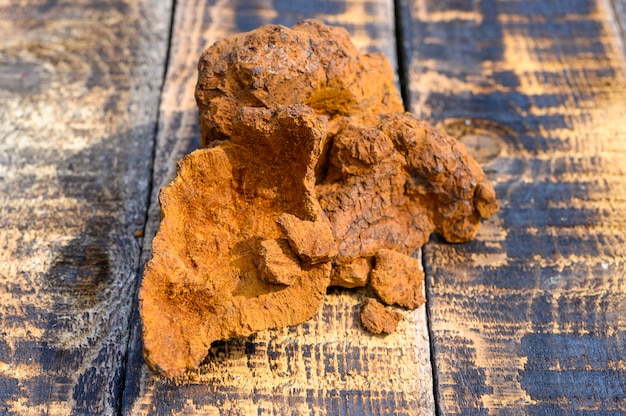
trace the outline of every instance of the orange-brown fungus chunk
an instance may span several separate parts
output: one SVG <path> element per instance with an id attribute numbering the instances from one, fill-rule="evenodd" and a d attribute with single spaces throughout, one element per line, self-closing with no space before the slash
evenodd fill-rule
<path id="1" fill-rule="evenodd" d="M 270 25 L 222 40 L 205 51 L 200 60 L 196 97 L 200 112 L 202 145 L 229 137 L 232 130 L 232 116 L 242 106 L 271 107 L 275 105 L 306 104 L 329 119 L 328 135 L 323 139 L 322 155 L 316 168 L 317 190 L 321 205 L 329 219 L 339 252 L 334 262 L 337 266 L 359 258 L 371 258 L 380 248 L 393 249 L 409 255 L 425 243 L 432 232 L 439 232 L 449 242 L 467 242 L 475 236 L 480 220 L 493 214 L 498 208 L 493 189 L 483 172 L 461 143 L 403 111 L 400 96 L 394 89 L 392 67 L 382 54 L 363 55 L 358 53 L 345 30 L 313 20 L 305 20 L 292 28 Z"/>
<path id="2" fill-rule="evenodd" d="M 285 233 L 292 248 L 299 257 L 306 262 L 312 264 L 316 264 L 328 261 L 337 255 L 337 246 L 331 230 L 327 220 L 313 221 L 302 220 L 288 213 L 284 213 L 279 217 L 278 222 Z"/>
<path id="3" fill-rule="evenodd" d="M 270 25 L 218 41 L 203 53 L 198 64 L 199 75 L 195 94 L 199 113 L 202 150 L 195 151 L 180 162 L 177 178 L 161 190 L 162 223 L 153 244 L 153 257 L 146 267 L 139 298 L 147 364 L 165 376 L 176 376 L 202 362 L 212 341 L 250 334 L 261 329 L 298 324 L 310 318 L 320 306 L 332 277 L 332 284 L 348 287 L 364 286 L 369 280 L 383 302 L 414 308 L 422 304 L 423 273 L 410 255 L 436 231 L 450 242 L 466 242 L 475 236 L 481 218 L 487 218 L 498 209 L 494 191 L 485 174 L 460 143 L 404 111 L 399 94 L 395 91 L 393 67 L 381 53 L 359 54 L 345 30 L 313 20 L 306 20 L 290 28 Z M 375 317 L 382 309 L 370 305 L 366 309 L 370 328 L 378 328 Z M 392 325 L 384 324 L 379 331 L 391 330 Z"/>
<path id="4" fill-rule="evenodd" d="M 339 265 L 357 258 L 373 256 L 380 248 L 394 249 L 409 255 L 425 243 L 432 232 L 439 232 L 449 242 L 466 242 L 474 238 L 478 230 L 480 219 L 492 215 L 497 209 L 494 191 L 480 167 L 471 157 L 463 145 L 454 139 L 441 133 L 409 113 L 389 113 L 381 115 L 367 127 L 350 124 L 335 135 L 329 155 L 327 176 L 316 186 L 321 205 L 328 216 L 339 245 Z"/>
<path id="5" fill-rule="evenodd" d="M 200 114 L 201 142 L 203 147 L 215 140 L 222 140 L 230 137 L 232 130 L 232 116 L 241 106 L 264 107 L 270 108 L 277 105 L 304 104 L 314 109 L 317 113 L 329 116 L 330 122 L 329 131 L 335 130 L 334 125 L 341 122 L 342 117 L 354 114 L 373 115 L 395 111 L 403 111 L 401 100 L 395 89 L 393 69 L 386 57 L 381 53 L 361 55 L 350 40 L 348 32 L 342 28 L 328 26 L 317 20 L 304 20 L 290 29 L 279 25 L 268 25 L 252 31 L 223 39 L 217 42 L 203 53 L 198 64 L 199 76 L 196 91 L 196 97 Z"/>
<path id="6" fill-rule="evenodd" d="M 211 148 L 196 151 L 181 160 L 175 180 L 162 189 L 160 197 L 163 218 L 153 245 L 153 257 L 146 267 L 139 296 L 145 356 L 149 366 L 167 377 L 179 375 L 186 369 L 197 367 L 207 353 L 212 341 L 248 335 L 263 329 L 298 324 L 306 321 L 316 312 L 323 299 L 330 280 L 331 265 L 327 262 L 302 266 L 293 280 L 294 263 L 286 273 L 276 271 L 278 264 L 296 255 L 283 253 L 291 248 L 282 244 L 279 257 L 271 259 L 273 248 L 267 245 L 267 240 L 287 238 L 277 221 L 284 212 L 309 221 L 321 222 L 320 209 L 315 197 L 314 171 L 325 130 L 324 121 L 303 105 L 270 110 L 258 108 L 242 108 L 235 117 L 231 139 Z M 276 284 L 270 282 L 272 273 L 276 275 Z M 260 268 L 259 257 L 265 258 Z"/>
<path id="7" fill-rule="evenodd" d="M 260 243 L 259 257 L 257 265 L 260 274 L 259 277 L 271 283 L 278 283 L 286 285 L 290 285 L 301 275 L 301 266 L 298 258 L 291 248 L 287 239 L 272 239 L 265 240 Z"/>
<path id="8" fill-rule="evenodd" d="M 412 309 L 419 307 L 426 301 L 423 295 L 424 275 L 420 265 L 419 261 L 413 258 L 391 250 L 382 249 L 377 252 L 375 265 L 371 273 L 370 279 L 370 283 L 372 287 L 381 300 L 388 305 L 397 305 Z"/>
<path id="9" fill-rule="evenodd" d="M 398 312 L 389 310 L 383 305 L 374 299 L 369 297 L 364 303 L 360 315 L 361 324 L 368 331 L 375 334 L 389 334 L 395 331 L 398 324 L 402 318 L 402 315 Z"/>
<path id="10" fill-rule="evenodd" d="M 335 264 L 332 271 L 330 286 L 341 286 L 347 288 L 362 287 L 367 284 L 371 267 L 367 259 L 363 258 L 357 258 L 351 262 L 340 264 Z"/>

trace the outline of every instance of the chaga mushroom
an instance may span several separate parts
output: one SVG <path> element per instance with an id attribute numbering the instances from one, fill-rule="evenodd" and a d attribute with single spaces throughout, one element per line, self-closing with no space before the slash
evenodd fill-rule
<path id="1" fill-rule="evenodd" d="M 372 298 L 365 299 L 360 315 L 361 324 L 365 329 L 374 334 L 390 334 L 394 332 L 398 324 L 402 318 L 402 315 L 398 312 L 387 310 L 384 305 Z"/>
<path id="2" fill-rule="evenodd" d="M 248 335 L 259 330 L 306 322 L 319 308 L 329 284 L 351 287 L 364 286 L 369 280 L 382 301 L 414 309 L 424 301 L 421 294 L 423 275 L 418 262 L 408 256 L 436 231 L 450 242 L 466 242 L 475 236 L 481 218 L 487 218 L 498 209 L 494 191 L 483 172 L 462 144 L 403 111 L 401 100 L 394 87 L 392 66 L 382 54 L 359 55 L 345 30 L 307 19 L 290 29 L 276 24 L 221 40 L 206 50 L 200 59 L 196 98 L 199 110 L 202 149 L 190 154 L 180 162 L 177 177 L 161 191 L 162 222 L 153 243 L 153 257 L 146 266 L 139 295 L 146 362 L 154 369 L 169 378 L 199 365 L 213 341 Z M 390 332 L 399 318 L 371 300 L 362 314 L 363 325 L 375 331 Z"/>
<path id="3" fill-rule="evenodd" d="M 414 309 L 424 304 L 426 300 L 423 295 L 424 285 L 424 274 L 418 261 L 413 258 L 392 250 L 382 249 L 376 253 L 375 260 L 375 265 L 371 273 L 370 282 L 371 286 L 380 299 L 387 305 L 398 305 L 410 309 Z"/>
<path id="4" fill-rule="evenodd" d="M 330 286 L 341 286 L 347 288 L 363 287 L 367 284 L 371 268 L 369 261 L 365 258 L 357 258 L 351 262 L 340 264 L 334 264 L 333 266 Z"/>
<path id="5" fill-rule="evenodd" d="M 298 324 L 310 319 L 320 306 L 330 281 L 330 259 L 337 251 L 330 229 L 316 199 L 314 171 L 326 131 L 324 118 L 316 116 L 310 108 L 300 105 L 272 109 L 242 107 L 234 116 L 230 138 L 210 148 L 194 151 L 179 163 L 177 176 L 171 184 L 163 188 L 160 195 L 162 222 L 153 243 L 153 256 L 146 267 L 139 295 L 145 359 L 153 369 L 168 377 L 180 375 L 184 370 L 197 367 L 206 355 L 213 341 L 249 335 L 260 330 Z M 332 241 L 314 247 L 315 261 L 294 251 L 288 241 L 294 238 L 292 232 L 302 239 L 316 240 L 317 232 L 330 236 Z M 286 215 L 291 219 L 290 230 L 286 231 L 278 221 Z"/>
<path id="6" fill-rule="evenodd" d="M 424 244 L 433 232 L 438 232 L 449 242 L 467 242 L 474 238 L 478 230 L 480 219 L 489 217 L 498 209 L 494 191 L 482 170 L 460 142 L 437 131 L 432 127 L 409 113 L 387 113 L 379 116 L 377 123 L 372 126 L 349 124 L 335 135 L 329 155 L 327 175 L 316 187 L 321 206 L 329 217 L 339 248 L 338 264 L 350 263 L 356 258 L 373 256 L 381 249 L 392 249 L 408 255 Z"/>
<path id="7" fill-rule="evenodd" d="M 304 20 L 290 29 L 279 25 L 267 25 L 252 31 L 222 39 L 203 52 L 198 65 L 199 75 L 195 94 L 200 114 L 201 146 L 206 146 L 215 140 L 229 139 L 232 131 L 232 116 L 241 106 L 264 107 L 269 108 L 276 105 L 305 104 L 329 118 L 329 131 L 332 135 L 344 121 L 346 116 L 368 117 L 383 113 L 403 111 L 402 101 L 395 89 L 393 68 L 383 53 L 361 55 L 351 41 L 348 33 L 344 28 L 328 26 L 317 20 Z"/>
<path id="8" fill-rule="evenodd" d="M 409 255 L 425 243 L 433 232 L 439 232 L 449 243 L 470 241 L 477 232 L 480 219 L 490 217 L 498 208 L 494 191 L 483 172 L 461 143 L 442 133 L 403 110 L 400 97 L 394 88 L 392 67 L 382 54 L 360 55 L 352 43 L 346 31 L 340 28 L 327 26 L 317 20 L 305 20 L 292 28 L 270 25 L 219 41 L 204 52 L 200 60 L 196 97 L 200 113 L 201 141 L 203 145 L 228 138 L 232 131 L 232 115 L 242 106 L 271 107 L 275 105 L 306 104 L 329 119 L 328 134 L 323 140 L 321 157 L 316 168 L 317 190 L 322 207 L 328 216 L 340 251 L 334 263 L 333 284 L 348 287 L 365 285 L 368 265 L 358 259 L 370 259 L 381 249 L 392 249 Z"/>

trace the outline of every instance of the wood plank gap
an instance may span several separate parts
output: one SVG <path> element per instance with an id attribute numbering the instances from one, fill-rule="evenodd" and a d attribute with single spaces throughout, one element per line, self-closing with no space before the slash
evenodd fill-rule
<path id="1" fill-rule="evenodd" d="M 394 0 L 394 29 L 396 49 L 396 54 L 397 66 L 396 70 L 398 78 L 398 84 L 405 110 L 407 111 L 411 108 L 410 95 L 408 88 L 408 70 L 406 56 L 407 56 L 406 49 L 408 44 L 405 41 L 405 33 L 409 23 L 404 21 L 401 13 L 403 0 Z"/>
<path id="2" fill-rule="evenodd" d="M 439 416 L 442 414 L 440 404 L 438 400 L 440 392 L 438 387 L 439 383 L 437 371 L 435 348 L 434 337 L 432 326 L 431 309 L 427 306 L 425 309 L 426 317 L 426 323 L 428 338 L 429 349 L 432 378 L 432 387 L 434 402 L 434 408 L 435 416 Z M 428 269 L 426 261 L 426 245 L 420 249 L 421 253 L 420 259 L 425 276 L 424 282 L 425 290 L 425 296 L 428 306 L 429 294 L 432 293 L 430 286 L 430 274 L 428 273 Z"/>
<path id="3" fill-rule="evenodd" d="M 171 57 L 173 39 L 174 31 L 175 19 L 177 7 L 177 0 L 172 0 L 171 5 L 171 12 L 169 25 L 167 49 L 165 62 L 165 66 L 163 74 L 162 82 L 159 95 L 159 109 L 161 104 L 164 87 L 166 79 L 167 79 L 169 66 Z M 149 216 L 147 213 L 146 218 L 146 223 Z M 157 125 L 156 134 L 158 132 L 158 123 Z M 156 135 L 155 133 L 155 146 L 156 144 Z M 160 115 L 157 117 L 160 118 Z M 156 154 L 156 150 L 154 155 Z"/>
<path id="4" fill-rule="evenodd" d="M 401 10 L 406 9 L 405 0 L 394 0 L 394 15 L 396 50 L 397 68 L 399 88 L 404 105 L 406 111 L 411 111 L 411 96 L 409 88 L 409 71 L 407 58 L 408 54 L 407 48 L 410 48 L 410 39 L 407 34 L 410 30 L 410 21 L 407 21 L 409 14 L 403 14 Z M 440 416 L 440 407 L 437 399 L 439 395 L 434 348 L 433 337 L 431 323 L 430 308 L 425 308 L 427 334 L 430 359 L 434 412 L 436 416 Z M 419 249 L 420 255 L 420 259 L 425 275 L 425 296 L 428 303 L 428 294 L 430 293 L 428 286 L 429 278 L 424 258 L 424 247 Z"/>
<path id="5" fill-rule="evenodd" d="M 142 239 L 139 249 L 139 259 L 143 258 L 144 245 L 143 240 L 146 236 L 146 231 L 150 215 L 149 207 L 153 205 L 154 171 L 155 161 L 157 149 L 157 139 L 159 132 L 159 128 L 161 117 L 160 111 L 165 83 L 167 78 L 172 45 L 172 40 L 177 0 L 172 0 L 171 4 L 169 24 L 167 42 L 164 65 L 156 106 L 157 110 L 152 136 L 152 143 L 147 191 L 145 197 L 146 207 L 143 224 L 141 229 Z M 129 360 L 132 338 L 133 329 L 132 324 L 134 314 L 138 312 L 137 309 L 138 305 L 136 301 L 143 271 L 143 264 L 140 260 L 137 264 L 135 275 L 136 277 L 133 298 L 133 304 L 128 319 L 126 346 L 126 351 L 123 358 L 121 371 L 124 375 L 121 380 L 120 393 L 120 399 L 118 403 L 117 415 L 121 416 L 123 411 L 124 396 L 126 393 L 126 384 L 128 377 L 127 365 Z"/>

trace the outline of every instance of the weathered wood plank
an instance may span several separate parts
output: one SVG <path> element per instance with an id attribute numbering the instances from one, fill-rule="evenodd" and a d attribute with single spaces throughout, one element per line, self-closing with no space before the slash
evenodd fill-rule
<path id="1" fill-rule="evenodd" d="M 2 2 L 0 10 L 0 198 L 0 413 L 9 415 L 116 414 L 120 407 L 130 316 L 141 244 L 133 234 L 144 227 L 149 189 L 151 159 L 159 91 L 165 65 L 170 6 L 163 0 L 109 2 L 66 2 L 48 1 Z"/>
<path id="2" fill-rule="evenodd" d="M 123 408 L 124 414 L 330 414 L 430 414 L 434 412 L 431 373 L 424 309 L 407 313 L 398 333 L 386 338 L 368 336 L 358 327 L 358 305 L 365 293 L 337 290 L 330 295 L 321 311 L 309 323 L 297 327 L 262 332 L 249 339 L 217 343 L 200 369 L 178 380 L 169 381 L 156 377 L 144 364 L 141 349 L 140 325 L 135 315 Z M 196 80 L 196 63 L 203 49 L 226 35 L 253 29 L 264 24 L 277 23 L 291 26 L 302 19 L 314 17 L 346 27 L 362 50 L 383 50 L 393 59 L 395 52 L 392 3 L 388 1 L 326 1 L 260 2 L 239 0 L 226 2 L 182 1 L 177 4 L 171 57 L 162 101 L 154 180 L 155 184 L 143 260 L 150 256 L 150 238 L 158 227 L 159 211 L 156 202 L 158 188 L 173 179 L 177 159 L 198 146 L 197 112 L 193 94 Z"/>
<path id="3" fill-rule="evenodd" d="M 626 257 L 626 169 L 623 162 L 626 157 L 626 60 L 610 2 L 589 0 L 523 1 L 492 0 L 456 1 L 417 0 L 403 2 L 412 109 L 458 133 L 478 147 L 501 146 L 498 157 L 487 156 L 485 167 L 495 185 L 503 209 L 487 222 L 474 243 L 455 246 L 433 239 L 424 250 L 428 287 L 430 326 L 436 372 L 436 399 L 441 414 L 582 414 L 586 412 L 622 414 L 626 411 L 626 365 L 623 351 L 626 344 L 626 288 L 624 284 Z"/>
<path id="4" fill-rule="evenodd" d="M 618 36 L 620 36 L 622 40 L 622 47 L 626 48 L 625 41 L 626 43 L 626 0 L 610 0 L 608 7 L 612 7 L 614 11 L 614 15 L 617 20 L 617 24 Z"/>

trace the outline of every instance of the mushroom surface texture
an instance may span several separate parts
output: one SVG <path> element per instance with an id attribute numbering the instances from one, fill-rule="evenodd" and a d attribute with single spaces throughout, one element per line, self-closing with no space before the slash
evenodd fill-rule
<path id="1" fill-rule="evenodd" d="M 322 304 L 328 286 L 361 287 L 370 283 L 382 303 L 413 309 L 424 304 L 422 264 L 410 256 L 436 232 L 451 243 L 467 242 L 476 236 L 481 218 L 492 216 L 498 209 L 495 193 L 484 172 L 461 143 L 406 112 L 395 88 L 393 68 L 382 53 L 359 54 L 345 30 L 314 20 L 305 20 L 290 28 L 273 24 L 220 40 L 206 50 L 199 59 L 196 91 L 202 147 L 179 161 L 177 177 L 160 191 L 162 222 L 153 243 L 153 256 L 146 266 L 139 294 L 145 359 L 151 368 L 169 378 L 199 366 L 214 341 L 246 336 L 261 330 L 300 324 L 311 318 Z M 362 326 L 375 333 L 391 333 L 403 315 L 370 300 L 362 312 Z"/>

